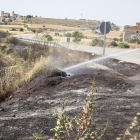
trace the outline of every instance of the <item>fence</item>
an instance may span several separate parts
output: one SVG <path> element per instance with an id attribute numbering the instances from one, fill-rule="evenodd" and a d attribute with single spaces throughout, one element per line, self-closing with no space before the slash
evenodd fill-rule
<path id="1" fill-rule="evenodd" d="M 63 46 L 55 42 L 43 41 L 39 40 L 29 39 L 24 38 L 16 37 L 17 39 L 28 42 L 35 43 L 43 45 L 52 46 L 59 47 L 63 47 Z"/>

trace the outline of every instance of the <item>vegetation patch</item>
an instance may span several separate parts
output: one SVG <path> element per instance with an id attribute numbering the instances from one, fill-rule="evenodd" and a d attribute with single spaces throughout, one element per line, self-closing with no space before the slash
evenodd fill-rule
<path id="1" fill-rule="evenodd" d="M 53 39 L 51 35 L 45 35 L 45 39 L 46 37 L 48 41 L 52 41 Z"/>
<path id="2" fill-rule="evenodd" d="M 81 41 L 82 38 L 84 38 L 84 36 L 82 32 L 76 31 L 74 33 L 73 31 L 72 37 L 75 39 L 72 41 L 77 42 Z"/>
<path id="3" fill-rule="evenodd" d="M 119 45 L 114 41 L 112 41 L 110 45 L 111 46 L 117 47 Z"/>
<path id="4" fill-rule="evenodd" d="M 129 48 L 130 46 L 126 43 L 119 43 L 119 47 L 124 48 Z"/>
<path id="5" fill-rule="evenodd" d="M 36 30 L 36 33 L 42 33 L 42 31 L 43 30 L 40 29 Z"/>
<path id="6" fill-rule="evenodd" d="M 97 46 L 102 47 L 103 45 L 103 40 L 99 38 L 96 38 L 92 40 L 92 44 L 90 45 L 94 46 Z"/>

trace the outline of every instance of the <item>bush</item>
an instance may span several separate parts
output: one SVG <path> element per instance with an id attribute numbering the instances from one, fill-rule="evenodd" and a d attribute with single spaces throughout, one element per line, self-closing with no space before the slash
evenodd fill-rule
<path id="1" fill-rule="evenodd" d="M 121 33 L 120 37 L 123 37 L 123 33 Z"/>
<path id="2" fill-rule="evenodd" d="M 119 31 L 120 29 L 117 25 L 114 29 L 115 31 Z"/>
<path id="3" fill-rule="evenodd" d="M 120 42 L 123 42 L 123 38 L 120 38 Z"/>
<path id="4" fill-rule="evenodd" d="M 74 116 L 76 117 L 70 119 L 67 115 L 65 111 L 64 112 L 65 106 L 65 101 L 64 101 L 62 106 L 61 111 L 60 113 L 56 112 L 56 124 L 55 128 L 53 128 L 49 131 L 52 131 L 54 134 L 53 138 L 49 140 L 73 140 L 74 137 L 75 139 L 76 140 L 89 140 L 91 139 L 96 140 L 100 140 L 104 134 L 108 126 L 108 122 L 106 126 L 102 131 L 103 132 L 95 132 L 92 128 L 93 123 L 92 116 L 92 112 L 93 112 L 95 108 L 94 95 L 94 85 L 93 83 L 92 91 L 88 96 L 86 105 L 83 108 L 78 116 Z"/>
<path id="5" fill-rule="evenodd" d="M 5 20 L 4 25 L 7 25 L 7 22 Z"/>
<path id="6" fill-rule="evenodd" d="M 55 36 L 59 36 L 59 33 L 55 33 Z"/>
<path id="7" fill-rule="evenodd" d="M 24 27 L 27 28 L 28 28 L 28 25 L 24 24 Z"/>
<path id="8" fill-rule="evenodd" d="M 129 43 L 135 43 L 140 44 L 140 40 L 139 39 L 135 37 L 135 38 L 130 40 Z"/>
<path id="9" fill-rule="evenodd" d="M 16 29 L 14 28 L 12 28 L 11 31 L 16 31 Z"/>
<path id="10" fill-rule="evenodd" d="M 72 37 L 74 37 L 74 40 L 72 41 L 77 42 L 81 41 L 82 38 L 84 38 L 84 36 L 82 32 L 76 31 L 72 34 Z"/>
<path id="11" fill-rule="evenodd" d="M 9 22 L 12 22 L 12 19 L 9 19 Z"/>
<path id="12" fill-rule="evenodd" d="M 36 30 L 36 33 L 41 33 L 42 31 L 43 30 L 40 29 Z"/>
<path id="13" fill-rule="evenodd" d="M 96 30 L 96 27 L 92 27 L 92 31 Z"/>
<path id="14" fill-rule="evenodd" d="M 138 39 L 137 44 L 140 44 L 140 40 L 139 41 Z"/>
<path id="15" fill-rule="evenodd" d="M 0 51 L 4 51 L 7 47 L 5 46 L 0 46 Z"/>
<path id="16" fill-rule="evenodd" d="M 46 36 L 44 37 L 48 39 L 48 41 L 52 41 L 52 39 L 53 41 L 52 36 L 48 35 L 44 35 Z"/>
<path id="17" fill-rule="evenodd" d="M 35 33 L 37 31 L 35 29 L 31 29 L 31 31 Z"/>
<path id="18" fill-rule="evenodd" d="M 65 34 L 66 37 L 71 37 L 73 35 L 70 33 Z"/>
<path id="19" fill-rule="evenodd" d="M 15 44 L 18 43 L 18 39 L 15 37 L 8 37 L 6 42 L 9 43 Z"/>
<path id="20" fill-rule="evenodd" d="M 103 40 L 96 38 L 92 40 L 92 44 L 90 45 L 94 46 L 97 46 L 102 47 L 103 45 Z"/>
<path id="21" fill-rule="evenodd" d="M 20 31 L 23 31 L 23 28 L 20 28 Z"/>
<path id="22" fill-rule="evenodd" d="M 118 38 L 114 38 L 114 41 L 119 41 L 119 39 Z"/>
<path id="23" fill-rule="evenodd" d="M 124 48 L 129 48 L 130 46 L 126 43 L 119 43 L 119 47 Z"/>
<path id="24" fill-rule="evenodd" d="M 116 47 L 119 45 L 114 41 L 112 41 L 110 45 Z"/>

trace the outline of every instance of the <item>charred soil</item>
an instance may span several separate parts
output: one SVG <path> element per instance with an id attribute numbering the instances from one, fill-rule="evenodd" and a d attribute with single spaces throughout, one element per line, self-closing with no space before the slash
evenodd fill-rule
<path id="1" fill-rule="evenodd" d="M 60 110 L 64 99 L 67 98 L 67 105 L 65 110 L 67 114 L 71 117 L 78 115 L 80 110 L 86 103 L 87 95 L 91 90 L 91 86 L 94 79 L 95 85 L 94 89 L 95 91 L 95 110 L 92 114 L 93 124 L 93 130 L 100 131 L 106 126 L 107 120 L 109 120 L 109 126 L 106 131 L 102 139 L 105 140 L 116 140 L 117 137 L 123 138 L 125 132 L 132 120 L 136 113 L 140 111 L 140 87 L 139 83 L 140 77 L 140 66 L 135 64 L 125 62 L 121 63 L 115 59 L 110 59 L 101 63 L 101 64 L 110 69 L 96 69 L 92 67 L 86 66 L 82 67 L 79 71 L 79 74 L 67 74 L 64 72 L 57 70 L 52 71 L 52 73 L 40 76 L 33 80 L 29 83 L 18 90 L 6 101 L 0 104 L 1 109 L 0 114 L 0 139 L 7 140 L 26 140 L 33 139 L 32 134 L 37 132 L 42 139 L 47 139 L 53 136 L 49 129 L 53 128 L 56 124 L 55 115 L 55 109 Z"/>

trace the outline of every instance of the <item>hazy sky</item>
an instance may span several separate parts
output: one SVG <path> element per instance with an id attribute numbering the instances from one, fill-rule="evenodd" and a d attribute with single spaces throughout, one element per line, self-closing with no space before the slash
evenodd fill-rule
<path id="1" fill-rule="evenodd" d="M 140 22 L 140 0 L 0 0 L 0 11 L 10 12 L 11 14 L 13 10 L 18 14 L 23 15 L 25 15 L 30 14 L 35 16 L 35 15 L 47 18 L 59 18 L 63 19 L 67 17 L 69 19 L 80 19 L 81 17 L 81 13 L 83 14 L 83 18 L 86 19 L 97 20 L 102 21 L 102 20 L 106 21 L 110 21 L 116 24 L 121 26 L 126 25 L 134 25 L 137 23 L 135 22 Z"/>

